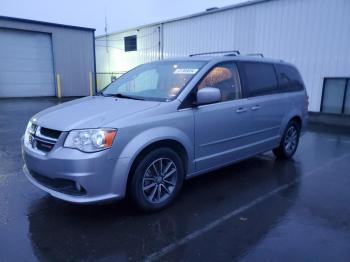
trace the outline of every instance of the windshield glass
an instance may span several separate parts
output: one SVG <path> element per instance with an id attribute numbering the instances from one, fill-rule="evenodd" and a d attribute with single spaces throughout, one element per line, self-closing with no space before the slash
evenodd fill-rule
<path id="1" fill-rule="evenodd" d="M 169 101 L 177 95 L 199 70 L 206 62 L 204 61 L 164 61 L 160 62 L 155 62 L 141 65 L 126 73 L 107 86 L 101 93 L 107 96 L 115 96 L 146 100 Z"/>

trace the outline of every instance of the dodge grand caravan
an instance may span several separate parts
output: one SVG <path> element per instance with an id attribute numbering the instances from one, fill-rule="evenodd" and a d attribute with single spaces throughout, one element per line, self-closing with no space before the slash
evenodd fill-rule
<path id="1" fill-rule="evenodd" d="M 278 60 L 272 60 L 261 57 L 245 56 L 232 53 L 221 56 L 193 56 L 186 58 L 159 61 L 141 65 L 123 75 L 94 96 L 78 99 L 49 108 L 33 116 L 29 122 L 23 138 L 22 152 L 25 163 L 24 173 L 33 184 L 57 198 L 76 203 L 88 203 L 122 198 L 128 194 L 139 208 L 149 211 L 161 209 L 171 203 L 178 194 L 185 179 L 216 169 L 270 150 L 279 158 L 291 158 L 296 151 L 300 135 L 306 124 L 308 99 L 303 82 L 297 69 L 291 64 Z"/>

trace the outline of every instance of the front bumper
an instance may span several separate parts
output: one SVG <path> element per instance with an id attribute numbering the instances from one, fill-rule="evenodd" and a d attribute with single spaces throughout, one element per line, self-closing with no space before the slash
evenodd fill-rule
<path id="1" fill-rule="evenodd" d="M 112 199 L 119 199 L 124 197 L 126 188 L 129 164 L 130 158 L 124 158 L 115 159 L 107 157 L 107 151 L 103 151 L 95 153 L 84 153 L 74 149 L 59 147 L 46 154 L 40 154 L 22 144 L 22 153 L 25 164 L 23 170 L 26 176 L 34 185 L 55 197 L 67 201 L 75 203 L 89 203 L 102 201 Z"/>

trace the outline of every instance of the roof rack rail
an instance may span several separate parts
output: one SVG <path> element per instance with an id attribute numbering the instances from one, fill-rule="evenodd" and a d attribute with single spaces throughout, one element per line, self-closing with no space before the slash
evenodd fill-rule
<path id="1" fill-rule="evenodd" d="M 215 54 L 223 54 L 228 53 L 225 55 L 232 56 L 240 55 L 240 52 L 237 50 L 232 50 L 230 51 L 216 51 L 212 52 L 198 53 L 188 55 L 191 57 L 196 56 L 206 55 Z"/>
<path id="2" fill-rule="evenodd" d="M 265 56 L 261 53 L 249 53 L 251 54 L 246 54 L 246 56 L 258 56 L 263 58 Z"/>

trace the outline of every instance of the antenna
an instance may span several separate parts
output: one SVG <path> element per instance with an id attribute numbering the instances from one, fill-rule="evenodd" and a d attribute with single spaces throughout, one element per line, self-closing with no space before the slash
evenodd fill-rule
<path id="1" fill-rule="evenodd" d="M 105 31 L 106 45 L 106 52 L 109 53 L 108 44 L 108 25 L 107 20 L 106 7 L 105 10 L 105 29 L 104 27 Z"/>
<path id="2" fill-rule="evenodd" d="M 107 18 L 107 14 L 106 5 L 105 7 L 105 33 L 106 45 L 106 49 L 108 64 L 108 72 L 111 72 L 110 63 L 109 47 L 108 40 L 108 27 Z"/>

